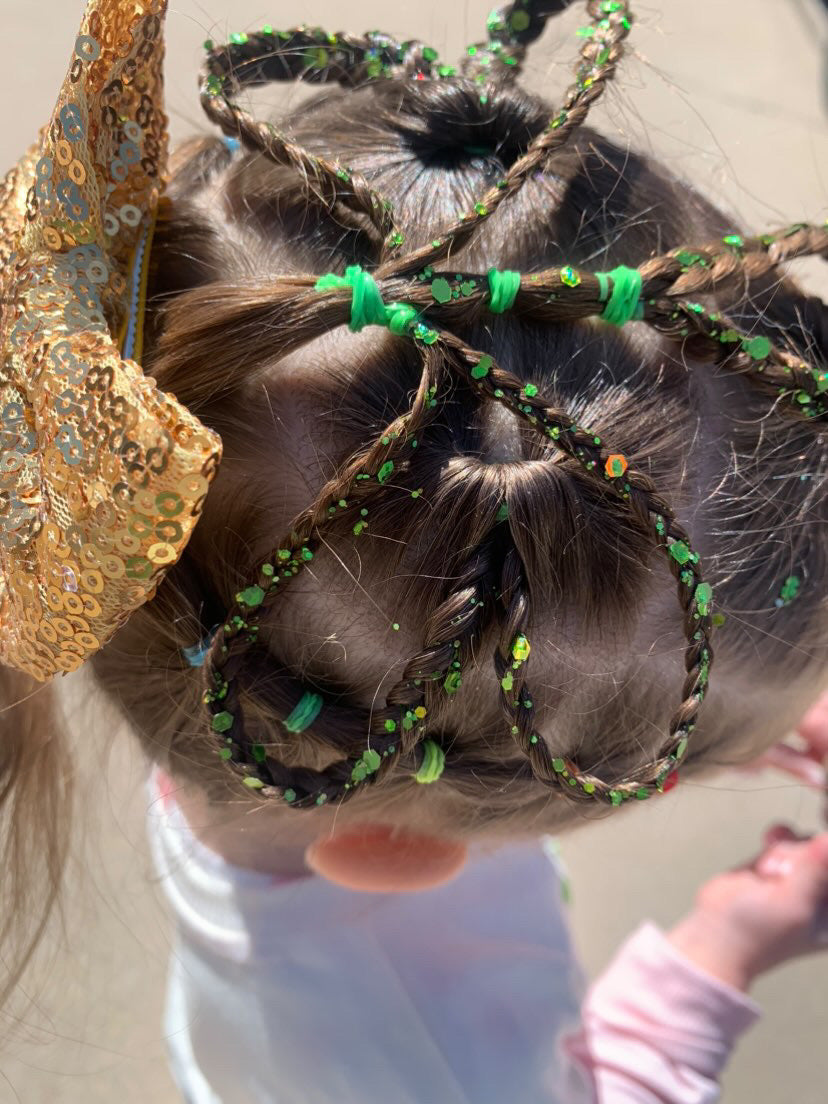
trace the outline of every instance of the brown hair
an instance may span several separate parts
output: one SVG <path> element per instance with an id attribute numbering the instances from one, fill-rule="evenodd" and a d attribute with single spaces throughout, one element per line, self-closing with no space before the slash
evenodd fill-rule
<path id="1" fill-rule="evenodd" d="M 322 778 L 340 795 L 353 767 L 344 765 L 378 732 L 391 752 L 354 799 L 354 811 L 457 836 L 536 834 L 602 814 L 600 805 L 562 800 L 553 760 L 565 756 L 607 782 L 649 769 L 662 754 L 686 669 L 681 608 L 693 618 L 692 589 L 676 575 L 681 607 L 654 544 L 650 514 L 682 520 L 701 556 L 726 622 L 717 637 L 716 674 L 691 741 L 683 773 L 747 759 L 784 732 L 804 703 L 826 638 L 825 437 L 784 408 L 776 392 L 789 360 L 825 366 L 825 310 L 773 269 L 785 257 L 825 249 L 825 233 L 801 228 L 745 253 L 721 243 L 740 229 L 665 169 L 585 128 L 582 118 L 619 56 L 620 33 L 594 80 L 561 115 L 505 80 L 481 86 L 474 72 L 442 80 L 411 80 L 424 55 L 412 48 L 398 77 L 320 95 L 277 129 L 251 120 L 229 100 L 204 94 L 209 114 L 244 145 L 236 153 L 218 138 L 196 139 L 178 151 L 153 244 L 145 369 L 223 437 L 224 459 L 186 552 L 149 602 L 92 662 L 102 689 L 119 703 L 150 757 L 219 800 L 239 797 L 238 775 L 222 759 L 202 699 L 212 669 L 227 673 L 249 756 L 278 787 L 318 789 Z M 484 273 L 491 266 L 531 273 L 640 266 L 647 298 L 700 297 L 708 313 L 656 314 L 657 326 L 596 324 L 597 284 L 588 277 L 566 302 L 532 292 L 528 275 L 510 314 L 489 314 L 482 282 L 441 309 L 439 343 L 414 343 L 378 329 L 348 334 L 349 296 L 314 292 L 315 277 L 356 263 L 374 269 L 386 302 L 434 303 L 424 270 L 445 255 L 450 237 L 450 275 Z M 224 623 L 275 548 L 298 547 L 313 536 L 314 560 L 262 611 L 256 648 L 220 629 L 205 672 L 190 667 L 181 652 Z M 528 404 L 532 417 L 555 417 L 611 441 L 638 475 L 631 504 L 618 498 L 521 415 Z M 427 732 L 447 753 L 440 783 L 419 787 L 411 777 L 421 760 L 420 732 L 384 734 L 384 723 L 421 699 L 427 708 Z M 708 311 L 788 352 L 764 370 L 741 348 L 724 362 Z M 236 74 L 264 46 L 253 36 L 234 51 L 213 51 L 212 73 Z M 507 698 L 500 684 L 518 633 L 532 638 L 532 654 Z M 323 711 L 301 735 L 283 724 L 309 689 L 325 698 Z M 484 389 L 472 385 L 469 365 L 484 349 L 494 360 Z M 698 691 L 703 649 L 696 647 L 684 696 Z M 802 597 L 777 605 L 781 584 L 798 577 Z M 698 262 L 684 263 L 674 251 L 701 241 Z M 356 481 L 392 460 L 391 478 Z M 577 432 L 573 449 L 592 445 Z"/>

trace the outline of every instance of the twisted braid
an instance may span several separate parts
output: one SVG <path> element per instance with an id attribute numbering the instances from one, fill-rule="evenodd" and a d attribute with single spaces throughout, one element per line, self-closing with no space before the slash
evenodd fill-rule
<path id="1" fill-rule="evenodd" d="M 686 640 L 683 700 L 671 719 L 667 743 L 657 762 L 637 769 L 623 782 L 613 786 L 592 775 L 583 774 L 570 759 L 551 759 L 539 739 L 533 743 L 529 726 L 533 707 L 524 705 L 525 690 L 522 678 L 518 678 L 518 689 L 508 701 L 504 695 L 514 689 L 505 685 L 501 702 L 520 748 L 528 755 L 533 769 L 539 767 L 541 781 L 549 781 L 550 771 L 561 774 L 563 782 L 579 789 L 572 791 L 614 805 L 629 797 L 649 797 L 652 785 L 659 789 L 684 755 L 708 681 L 713 652 L 710 642 L 712 589 L 702 576 L 700 558 L 667 502 L 658 495 L 650 478 L 630 467 L 624 456 L 609 449 L 599 436 L 580 426 L 544 398 L 533 385 L 526 385 L 498 365 L 491 356 L 472 349 L 453 334 L 443 331 L 439 338 L 453 369 L 485 398 L 501 404 L 579 464 L 592 479 L 628 504 L 633 518 L 663 553 L 677 582 Z M 516 633 L 507 647 L 503 637 L 494 661 L 501 680 L 507 673 L 508 656 L 512 656 L 512 670 L 519 670 L 528 657 L 528 640 L 524 632 L 529 608 L 516 553 L 508 558 L 504 589 L 507 612 L 503 630 L 514 629 Z"/>
<path id="2" fill-rule="evenodd" d="M 234 83 L 247 65 L 250 84 L 287 76 L 354 84 L 384 73 L 363 73 L 365 41 L 396 54 L 392 67 L 426 75 L 426 48 L 339 37 L 323 46 L 319 31 L 284 32 L 285 45 L 262 54 L 263 44 L 246 40 L 207 76 L 203 95 L 225 133 L 239 133 L 254 149 L 272 143 L 274 160 L 290 164 L 316 181 L 326 202 L 348 202 L 387 235 L 378 272 L 380 303 L 403 299 L 410 314 L 395 313 L 394 333 L 416 338 L 424 369 L 412 407 L 328 482 L 260 572 L 258 582 L 239 594 L 208 655 L 206 700 L 216 733 L 227 734 L 225 753 L 252 787 L 283 796 L 296 807 L 349 799 L 361 784 L 381 780 L 406 755 L 423 762 L 424 719 L 442 693 L 452 697 L 490 614 L 489 594 L 494 571 L 493 537 L 481 533 L 482 544 L 468 553 L 427 624 L 424 644 L 387 696 L 385 707 L 366 718 L 367 752 L 348 744 L 348 756 L 322 772 L 282 766 L 250 742 L 245 731 L 237 678 L 248 646 L 255 642 L 260 612 L 311 559 L 327 528 L 350 524 L 356 537 L 367 527 L 368 504 L 390 479 L 405 476 L 418 433 L 431 421 L 444 366 L 482 401 L 499 403 L 581 467 L 590 479 L 627 506 L 634 524 L 664 555 L 676 581 L 686 643 L 682 701 L 671 717 L 668 736 L 657 758 L 614 785 L 583 771 L 571 758 L 553 758 L 535 730 L 534 709 L 526 681 L 530 600 L 525 568 L 513 541 L 501 563 L 500 636 L 493 663 L 501 685 L 501 708 L 532 775 L 579 800 L 589 797 L 613 805 L 661 791 L 685 754 L 713 662 L 711 590 L 687 534 L 650 479 L 542 395 L 456 336 L 451 327 L 479 322 L 495 302 L 477 273 L 434 273 L 432 262 L 469 243 L 487 217 L 572 136 L 615 71 L 632 18 L 624 0 L 591 0 L 580 69 L 561 110 L 495 188 L 426 247 L 391 260 L 402 241 L 381 201 L 361 181 L 343 190 L 343 170 L 315 158 L 252 121 L 232 103 Z M 780 263 L 800 256 L 828 254 L 828 228 L 800 225 L 746 240 L 736 233 L 699 249 L 679 249 L 645 262 L 635 274 L 641 290 L 636 316 L 687 347 L 692 355 L 715 363 L 791 400 L 790 407 L 803 417 L 823 418 L 828 377 L 762 337 L 751 337 L 727 325 L 716 313 L 683 297 L 714 292 L 767 275 Z M 606 313 L 609 274 L 581 273 L 567 265 L 519 280 L 509 304 L 520 317 L 545 322 L 570 321 Z M 527 43 L 540 35 L 547 16 L 567 5 L 523 1 L 495 13 L 489 27 L 494 61 L 480 62 L 475 78 L 482 84 L 500 65 L 517 70 Z M 321 328 L 345 323 L 354 298 L 334 288 L 309 316 L 304 341 Z M 327 50 L 311 77 L 299 72 L 296 51 Z M 431 329 L 421 313 L 439 310 L 440 329 Z M 312 278 L 291 277 L 290 291 L 310 285 Z"/>
<path id="3" fill-rule="evenodd" d="M 559 13 L 569 7 L 573 0 L 516 0 L 491 12 L 487 20 L 488 40 L 469 45 L 460 67 L 463 74 L 483 83 L 490 78 L 505 81 L 514 81 L 521 69 L 528 47 L 540 37 L 550 16 Z"/>
<path id="4" fill-rule="evenodd" d="M 330 37 L 319 31 L 308 32 L 301 28 L 285 40 L 271 30 L 251 35 L 236 35 L 229 45 L 216 49 L 211 42 L 201 77 L 201 104 L 207 116 L 226 136 L 240 139 L 249 149 L 260 151 L 276 163 L 294 169 L 307 184 L 308 197 L 328 208 L 338 205 L 364 218 L 374 233 L 377 253 L 383 245 L 402 240 L 395 228 L 391 205 L 370 188 L 362 175 L 310 153 L 292 141 L 272 124 L 256 120 L 235 101 L 242 88 L 281 79 L 339 80 L 349 82 L 350 62 L 364 68 L 370 48 L 384 58 L 392 47 L 369 46 L 372 35 L 362 40 L 346 38 L 341 49 L 331 50 Z M 318 67 L 311 61 L 299 67 L 298 62 L 309 56 L 313 42 L 331 63 Z M 327 45 L 319 45 L 320 35 Z"/>
<path id="5" fill-rule="evenodd" d="M 416 435 L 429 424 L 436 406 L 435 396 L 442 377 L 442 362 L 432 347 L 422 346 L 423 372 L 410 410 L 390 423 L 372 445 L 355 456 L 347 466 L 325 485 L 312 506 L 296 519 L 289 533 L 260 570 L 254 586 L 238 593 L 224 623 L 220 626 L 204 663 L 205 687 L 204 701 L 212 715 L 212 729 L 223 736 L 233 762 L 240 764 L 247 785 L 286 785 L 276 780 L 290 777 L 289 788 L 301 792 L 296 807 L 306 806 L 328 777 L 350 795 L 344 786 L 356 764 L 344 760 L 324 773 L 289 775 L 267 763 L 269 778 L 260 779 L 261 760 L 254 755 L 252 742 L 246 731 L 237 677 L 249 645 L 256 643 L 258 617 L 277 594 L 312 560 L 326 529 L 336 521 L 352 523 L 353 534 L 358 537 L 369 524 L 365 519 L 369 511 L 366 503 L 389 479 L 396 467 L 401 474 L 418 442 Z M 380 738 L 384 754 L 393 743 L 385 722 L 397 723 L 399 708 L 375 713 L 369 735 Z"/>
<path id="6" fill-rule="evenodd" d="M 623 52 L 623 43 L 631 28 L 631 17 L 626 3 L 615 0 L 611 4 L 603 0 L 589 0 L 587 7 L 592 20 L 585 43 L 580 52 L 581 60 L 576 71 L 576 80 L 565 96 L 563 106 L 550 121 L 548 128 L 532 141 L 526 153 L 513 164 L 505 175 L 474 206 L 470 212 L 462 213 L 429 244 L 396 259 L 388 260 L 392 250 L 386 246 L 378 276 L 410 274 L 421 266 L 432 264 L 470 243 L 485 220 L 489 218 L 504 200 L 518 191 L 533 172 L 543 169 L 550 157 L 561 149 L 585 120 L 592 104 L 601 96 L 608 81 L 612 79 Z"/>

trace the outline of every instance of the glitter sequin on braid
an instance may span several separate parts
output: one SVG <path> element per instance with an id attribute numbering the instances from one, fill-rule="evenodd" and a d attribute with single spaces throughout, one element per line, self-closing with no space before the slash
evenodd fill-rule
<path id="1" fill-rule="evenodd" d="M 429 383 L 430 356 L 441 355 L 454 376 L 461 378 L 485 400 L 499 403 L 579 464 L 585 472 L 628 505 L 636 522 L 662 551 L 677 582 L 687 641 L 683 698 L 671 719 L 667 742 L 655 762 L 612 784 L 584 771 L 571 759 L 552 756 L 533 728 L 533 703 L 524 678 L 531 647 L 527 633 L 529 606 L 523 571 L 515 550 L 507 557 L 502 592 L 505 597 L 504 633 L 494 662 L 502 690 L 501 703 L 514 737 L 540 782 L 561 788 L 569 797 L 617 805 L 630 798 L 644 799 L 670 785 L 685 754 L 708 683 L 713 656 L 712 588 L 702 574 L 699 556 L 671 509 L 648 477 L 632 468 L 625 456 L 547 401 L 535 385 L 525 384 L 498 366 L 491 355 L 463 344 L 449 329 L 423 321 L 424 312 L 443 313 L 448 327 L 461 302 L 496 311 L 509 309 L 524 317 L 551 322 L 598 316 L 619 326 L 635 316 L 681 342 L 688 339 L 693 318 L 696 332 L 708 340 L 693 354 L 742 375 L 747 370 L 774 387 L 781 372 L 789 387 L 784 391 L 790 413 L 818 420 L 824 413 L 825 371 L 810 368 L 762 339 L 721 328 L 722 322 L 679 298 L 691 271 L 694 288 L 713 290 L 745 279 L 745 267 L 764 272 L 770 267 L 769 251 L 780 241 L 799 239 L 788 246 L 788 256 L 824 252 L 828 236 L 823 229 L 801 226 L 796 230 L 738 242 L 729 234 L 724 253 L 715 245 L 699 251 L 680 250 L 645 263 L 639 271 L 621 267 L 609 273 L 586 273 L 568 265 L 521 280 L 518 273 L 489 272 L 486 280 L 474 273 L 437 274 L 430 266 L 409 287 L 407 304 L 398 300 L 399 280 L 387 281 L 394 290 L 394 302 L 386 308 L 381 284 L 356 266 L 342 279 L 331 274 L 314 282 L 315 293 L 338 296 L 342 306 L 341 322 L 360 330 L 366 323 L 389 327 L 396 336 L 414 338 L 427 365 L 418 394 L 428 411 L 436 401 L 437 383 Z M 402 755 L 419 747 L 427 728 L 417 723 L 427 716 L 419 659 L 409 666 L 387 701 L 390 711 L 377 715 L 386 730 L 372 731 L 372 770 L 363 775 L 359 761 L 337 764 L 337 773 L 317 776 L 327 787 L 319 794 L 300 791 L 293 777 L 290 789 L 297 807 L 334 798 L 347 799 L 366 778 L 378 782 Z M 326 492 L 315 512 L 305 516 L 280 555 L 286 562 L 280 578 L 289 581 L 313 555 L 310 547 L 296 545 L 313 539 L 315 528 L 333 508 L 334 495 L 342 510 L 367 509 L 365 488 L 385 484 L 398 469 L 390 456 L 400 439 L 407 441 L 412 425 L 424 425 L 423 408 L 387 429 L 365 460 L 365 471 L 351 469 Z M 227 732 L 234 759 L 252 773 L 244 781 L 253 788 L 268 785 L 246 751 L 244 737 Z M 206 699 L 212 710 L 229 693 L 227 663 L 216 657 L 215 682 Z M 255 627 L 237 613 L 224 628 L 225 639 L 247 633 L 246 644 L 255 641 Z M 244 732 L 236 699 L 220 708 L 221 725 Z M 452 686 L 452 668 L 444 663 L 432 676 Z M 627 299 L 623 308 L 615 302 L 622 285 Z M 641 296 L 638 303 L 628 300 L 631 287 Z M 273 588 L 260 579 L 263 597 Z M 351 784 L 344 785 L 347 769 L 352 771 Z M 392 744 L 386 737 L 403 729 Z"/>
<path id="2" fill-rule="evenodd" d="M 487 40 L 470 45 L 461 64 L 461 71 L 481 85 L 492 79 L 504 81 L 514 80 L 519 73 L 529 46 L 540 37 L 550 16 L 558 14 L 572 4 L 575 0 L 517 0 L 515 2 L 493 10 L 487 20 Z"/>
<path id="3" fill-rule="evenodd" d="M 387 250 L 383 257 L 382 275 L 409 275 L 422 266 L 436 263 L 471 242 L 483 221 L 492 216 L 503 201 L 515 193 L 534 172 L 542 170 L 550 158 L 563 147 L 587 117 L 591 105 L 602 96 L 607 81 L 614 77 L 616 66 L 623 53 L 623 43 L 633 26 L 629 5 L 618 0 L 589 0 L 586 7 L 593 22 L 582 31 L 585 38 L 576 70 L 576 80 L 566 93 L 562 107 L 551 119 L 546 130 L 533 140 L 525 153 L 508 170 L 505 175 L 466 212 L 461 212 L 453 223 L 439 230 L 430 244 L 399 258 L 390 258 Z M 481 97 L 486 95 L 484 84 Z"/>
<path id="4" fill-rule="evenodd" d="M 304 341 L 338 326 L 389 328 L 394 338 L 412 341 L 423 366 L 411 410 L 397 417 L 331 479 L 259 569 L 256 581 L 240 590 L 204 661 L 205 699 L 222 757 L 249 788 L 298 808 L 348 800 L 364 786 L 379 783 L 405 758 L 421 784 L 456 766 L 428 725 L 435 701 L 456 697 L 479 640 L 497 615 L 501 634 L 493 662 L 500 686 L 500 708 L 532 777 L 572 799 L 614 806 L 669 789 L 688 747 L 707 688 L 713 656 L 712 588 L 702 573 L 700 557 L 656 485 L 619 450 L 560 409 L 537 385 L 519 380 L 492 357 L 455 336 L 458 328 L 504 311 L 527 321 L 552 323 L 594 318 L 617 328 L 637 319 L 669 337 L 696 358 L 756 381 L 781 400 L 780 408 L 818 424 L 825 411 L 825 375 L 762 336 L 748 335 L 695 298 L 740 289 L 794 257 L 827 253 L 826 229 L 802 224 L 754 239 L 733 233 L 701 247 L 683 247 L 639 265 L 592 273 L 568 263 L 527 276 L 492 269 L 486 274 L 438 267 L 441 257 L 471 243 L 483 223 L 570 139 L 614 72 L 632 21 L 627 2 L 587 2 L 592 23 L 578 32 L 584 41 L 575 81 L 558 113 L 493 188 L 429 244 L 404 256 L 388 203 L 357 174 L 309 153 L 243 113 L 233 99 L 244 86 L 290 77 L 356 86 L 381 78 L 454 79 L 421 44 L 398 44 L 382 35 L 328 35 L 318 29 L 234 36 L 231 45 L 210 51 L 202 98 L 207 113 L 223 130 L 311 179 L 329 210 L 343 202 L 369 219 L 385 243 L 375 251 L 381 262 L 373 274 L 351 264 L 345 275 L 289 276 L 289 287 L 298 296 L 325 297 L 325 311 L 316 312 L 318 331 L 308 321 Z M 392 491 L 408 493 L 407 478 L 419 439 L 433 422 L 447 385 L 463 387 L 474 406 L 498 405 L 583 471 L 594 486 L 626 507 L 633 528 L 663 555 L 677 584 L 686 646 L 681 698 L 654 762 L 610 783 L 570 757 L 552 755 L 538 732 L 528 677 L 531 670 L 531 606 L 527 571 L 505 519 L 494 513 L 451 574 L 439 603 L 425 628 L 424 643 L 378 708 L 365 717 L 364 742 L 341 742 L 342 759 L 322 771 L 286 766 L 247 733 L 241 697 L 243 672 L 249 667 L 262 613 L 297 575 L 308 568 L 329 531 L 371 532 L 373 502 Z M 516 74 L 528 43 L 538 38 L 549 15 L 566 4 L 520 2 L 491 15 L 487 49 L 466 55 L 481 97 Z M 285 719 L 301 711 L 302 731 L 312 731 L 327 709 L 323 697 L 295 687 Z"/>
<path id="5" fill-rule="evenodd" d="M 201 81 L 201 102 L 207 116 L 229 137 L 241 140 L 247 148 L 260 151 L 278 163 L 292 167 L 306 184 L 308 199 L 329 208 L 336 203 L 364 218 L 376 234 L 376 250 L 401 243 L 389 204 L 371 190 L 364 179 L 347 168 L 306 152 L 271 124 L 257 121 L 235 101 L 244 88 L 278 80 L 309 79 L 319 82 L 357 83 L 369 78 L 373 60 L 385 73 L 393 57 L 407 58 L 407 51 L 390 40 L 382 45 L 369 35 L 361 41 L 348 36 L 330 36 L 320 31 L 275 32 L 269 26 L 258 34 L 235 34 L 228 45 L 218 48 L 209 40 L 205 43 L 207 58 Z"/>

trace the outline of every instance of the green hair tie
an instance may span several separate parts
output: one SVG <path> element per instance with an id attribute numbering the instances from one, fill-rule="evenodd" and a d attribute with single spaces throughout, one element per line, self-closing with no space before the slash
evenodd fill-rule
<path id="1" fill-rule="evenodd" d="M 430 739 L 423 742 L 423 751 L 424 755 L 423 762 L 415 777 L 418 783 L 429 784 L 438 780 L 443 773 L 445 762 L 445 754 L 442 748 Z"/>
<path id="2" fill-rule="evenodd" d="M 625 266 L 620 266 L 606 273 L 596 273 L 600 288 L 600 300 L 605 303 L 609 292 L 608 279 L 612 279 L 612 291 L 606 306 L 600 317 L 606 322 L 620 327 L 632 320 L 640 320 L 643 316 L 643 303 L 641 299 L 642 278 L 639 270 Z"/>
<path id="3" fill-rule="evenodd" d="M 519 272 L 508 270 L 501 271 L 493 268 L 488 271 L 488 280 L 490 292 L 490 300 L 488 306 L 490 312 L 500 314 L 512 309 L 520 289 L 521 277 Z"/>
<path id="4" fill-rule="evenodd" d="M 370 273 L 366 272 L 358 264 L 347 268 L 344 278 L 331 273 L 320 278 L 315 285 L 315 290 L 325 290 L 348 287 L 352 290 L 352 299 L 350 329 L 354 332 L 359 332 L 367 325 L 387 325 L 386 308 L 374 278 Z"/>
<path id="5" fill-rule="evenodd" d="M 287 718 L 282 722 L 288 732 L 296 734 L 303 732 L 313 724 L 321 711 L 323 704 L 323 699 L 320 695 L 310 692 L 305 692 L 297 705 Z"/>
<path id="6" fill-rule="evenodd" d="M 352 332 L 359 332 L 370 324 L 384 326 L 397 336 L 406 336 L 411 326 L 419 317 L 419 313 L 411 304 L 397 303 L 385 304 L 374 277 L 357 265 L 347 267 L 344 278 L 332 273 L 319 278 L 314 286 L 317 291 L 346 288 L 352 290 L 351 318 L 349 326 Z"/>

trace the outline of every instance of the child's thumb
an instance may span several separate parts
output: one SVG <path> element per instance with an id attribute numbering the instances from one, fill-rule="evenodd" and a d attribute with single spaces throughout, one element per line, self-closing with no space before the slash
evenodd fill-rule
<path id="1" fill-rule="evenodd" d="M 828 895 L 828 833 L 823 833 L 812 838 L 805 846 L 801 860 L 796 865 L 796 879 L 799 883 L 807 898 L 815 905 L 825 900 Z"/>

